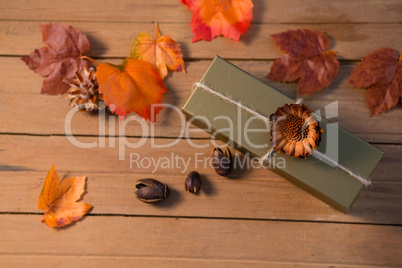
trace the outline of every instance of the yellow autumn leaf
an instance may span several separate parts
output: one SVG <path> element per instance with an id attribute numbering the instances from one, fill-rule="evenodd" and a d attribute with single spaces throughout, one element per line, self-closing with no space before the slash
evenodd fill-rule
<path id="1" fill-rule="evenodd" d="M 132 57 L 150 62 L 158 72 L 162 80 L 167 74 L 167 69 L 178 72 L 186 73 L 185 72 L 183 57 L 180 46 L 170 37 L 165 35 L 159 36 L 160 35 L 157 24 L 155 22 L 156 40 L 154 40 L 150 37 L 148 33 L 143 32 L 138 35 L 133 44 L 131 50 L 131 57 Z"/>

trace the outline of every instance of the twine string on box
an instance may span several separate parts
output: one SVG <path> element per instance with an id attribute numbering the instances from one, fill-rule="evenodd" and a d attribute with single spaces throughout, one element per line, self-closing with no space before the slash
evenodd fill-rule
<path id="1" fill-rule="evenodd" d="M 197 82 L 193 85 L 213 95 L 218 97 L 231 104 L 236 106 L 241 109 L 246 111 L 251 114 L 267 122 L 270 122 L 269 118 L 246 106 L 237 101 L 235 101 L 221 93 L 216 91 L 212 88 L 203 83 Z M 314 157 L 326 163 L 334 166 L 342 170 L 365 185 L 366 187 L 371 185 L 370 181 L 357 174 L 352 171 L 319 151 L 316 150 L 311 153 Z M 260 158 L 260 163 L 263 164 L 267 160 L 271 158 L 275 151 L 272 147 L 264 156 Z M 304 99 L 298 99 L 295 104 L 301 104 Z"/>

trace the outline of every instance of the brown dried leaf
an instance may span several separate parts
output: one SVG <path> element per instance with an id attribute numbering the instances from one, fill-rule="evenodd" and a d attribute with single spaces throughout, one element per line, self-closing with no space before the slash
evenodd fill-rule
<path id="1" fill-rule="evenodd" d="M 329 38 L 324 33 L 306 29 L 300 29 L 296 30 L 291 30 L 272 35 L 271 36 L 274 41 L 276 46 L 287 53 L 275 61 L 272 66 L 267 78 L 283 82 L 291 82 L 300 78 L 298 84 L 299 94 L 311 94 L 329 85 L 335 77 L 339 68 L 339 63 L 335 51 L 325 51 L 329 45 Z"/>
<path id="2" fill-rule="evenodd" d="M 87 37 L 71 26 L 57 23 L 50 23 L 41 26 L 43 41 L 47 46 L 39 49 L 35 49 L 29 56 L 21 58 L 30 68 L 41 76 L 46 77 L 43 82 L 41 93 L 45 93 L 51 95 L 62 94 L 66 92 L 70 86 L 62 81 L 65 79 L 69 80 L 74 78 L 75 72 L 79 71 L 81 64 L 87 64 L 86 62 L 81 60 L 81 56 L 89 51 L 90 46 Z"/>
<path id="3" fill-rule="evenodd" d="M 368 91 L 366 97 L 370 112 L 370 116 L 387 111 L 394 107 L 402 97 L 402 55 L 400 55 L 394 50 L 390 48 L 381 48 L 376 50 L 364 57 L 359 65 L 358 64 L 349 79 L 349 83 L 357 87 L 368 88 Z"/>

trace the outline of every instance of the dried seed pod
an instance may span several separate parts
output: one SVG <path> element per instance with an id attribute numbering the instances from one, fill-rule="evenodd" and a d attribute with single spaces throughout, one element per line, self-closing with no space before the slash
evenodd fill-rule
<path id="1" fill-rule="evenodd" d="M 185 188 L 186 192 L 187 190 L 191 193 L 196 193 L 199 188 L 201 184 L 201 181 L 199 173 L 195 171 L 193 171 L 189 173 L 185 181 Z"/>
<path id="2" fill-rule="evenodd" d="M 81 71 L 77 71 L 74 78 L 69 80 L 65 78 L 64 82 L 70 85 L 71 87 L 63 96 L 63 98 L 70 99 L 70 106 L 73 107 L 78 106 L 79 110 L 83 112 L 88 111 L 95 111 L 101 109 L 100 102 L 103 101 L 103 94 L 99 94 L 99 85 L 96 76 L 96 71 L 92 68 L 87 68 L 84 64 L 80 70 Z"/>
<path id="3" fill-rule="evenodd" d="M 139 189 L 135 192 L 137 199 L 138 199 L 144 202 L 150 203 L 151 202 L 156 202 L 168 197 L 169 193 L 169 189 L 167 185 L 158 181 L 154 179 L 141 179 L 137 181 L 136 188 Z"/>
<path id="4" fill-rule="evenodd" d="M 229 148 L 226 148 L 226 152 L 224 154 L 223 151 L 219 148 L 215 148 L 213 151 L 212 155 L 212 159 L 211 163 L 213 167 L 217 173 L 218 174 L 222 176 L 228 176 L 232 168 L 232 157 Z"/>

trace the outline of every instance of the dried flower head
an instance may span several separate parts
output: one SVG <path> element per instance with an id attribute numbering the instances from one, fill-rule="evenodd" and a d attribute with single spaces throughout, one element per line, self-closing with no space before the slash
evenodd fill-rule
<path id="1" fill-rule="evenodd" d="M 274 150 L 280 153 L 284 153 L 297 158 L 305 158 L 313 152 L 319 144 L 321 140 L 321 135 L 323 131 L 310 109 L 306 105 L 292 104 L 286 104 L 278 109 L 275 113 L 270 116 L 270 126 L 271 142 Z"/>

